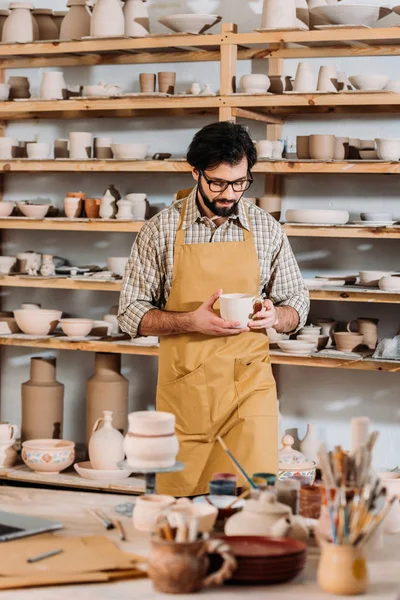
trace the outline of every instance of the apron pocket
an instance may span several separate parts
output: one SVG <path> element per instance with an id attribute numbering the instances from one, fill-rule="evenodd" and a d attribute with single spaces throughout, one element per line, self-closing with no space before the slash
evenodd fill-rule
<path id="1" fill-rule="evenodd" d="M 183 436 L 194 435 L 208 438 L 211 425 L 211 419 L 208 398 L 206 375 L 204 365 L 200 365 L 197 369 L 186 375 L 170 382 L 159 386 L 157 392 L 157 410 L 167 411 L 173 413 L 176 417 L 176 427 L 177 433 Z"/>
<path id="2" fill-rule="evenodd" d="M 240 418 L 259 416 L 277 416 L 278 412 L 276 386 L 270 362 L 253 362 L 247 363 L 240 359 L 235 359 L 235 370 L 234 375 L 238 406 L 238 414 Z"/>

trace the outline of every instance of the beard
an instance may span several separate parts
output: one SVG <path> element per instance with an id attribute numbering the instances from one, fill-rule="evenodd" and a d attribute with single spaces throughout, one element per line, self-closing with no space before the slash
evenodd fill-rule
<path id="1" fill-rule="evenodd" d="M 206 207 L 214 214 L 219 217 L 227 218 L 236 212 L 237 205 L 240 199 L 236 200 L 232 205 L 224 206 L 219 206 L 215 203 L 220 202 L 232 202 L 232 200 L 226 199 L 222 197 L 216 198 L 218 199 L 210 200 L 202 187 L 200 180 L 198 182 L 198 189 L 201 196 Z"/>

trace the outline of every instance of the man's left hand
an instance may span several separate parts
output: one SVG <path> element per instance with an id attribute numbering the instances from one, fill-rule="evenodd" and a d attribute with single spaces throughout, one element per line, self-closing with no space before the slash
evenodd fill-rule
<path id="1" fill-rule="evenodd" d="M 264 300 L 263 309 L 253 315 L 252 320 L 248 324 L 249 328 L 252 330 L 268 329 L 274 327 L 277 322 L 277 311 L 271 300 Z"/>

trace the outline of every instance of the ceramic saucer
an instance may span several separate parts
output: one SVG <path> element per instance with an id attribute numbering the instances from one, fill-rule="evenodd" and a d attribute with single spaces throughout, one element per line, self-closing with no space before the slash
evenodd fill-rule
<path id="1" fill-rule="evenodd" d="M 90 462 L 86 460 L 86 462 L 77 463 L 73 464 L 76 471 L 82 478 L 93 480 L 104 481 L 116 481 L 128 478 L 132 472 L 129 470 L 118 469 L 114 470 L 103 470 L 93 469 Z"/>

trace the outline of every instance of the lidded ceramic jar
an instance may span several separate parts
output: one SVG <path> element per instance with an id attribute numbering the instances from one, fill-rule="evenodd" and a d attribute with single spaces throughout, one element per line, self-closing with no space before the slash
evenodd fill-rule
<path id="1" fill-rule="evenodd" d="M 91 21 L 90 35 L 96 37 L 123 36 L 125 32 L 125 22 L 123 10 L 119 0 L 97 0 L 93 10 Z"/>
<path id="2" fill-rule="evenodd" d="M 34 22 L 32 14 L 34 7 L 32 4 L 24 2 L 13 2 L 8 6 L 11 12 L 4 24 L 2 37 L 2 41 L 11 43 L 16 42 L 25 43 L 34 41 Z"/>
<path id="3" fill-rule="evenodd" d="M 127 462 L 130 467 L 137 468 L 170 468 L 175 464 L 179 446 L 177 438 L 175 434 L 175 415 L 167 412 L 155 411 L 139 411 L 128 414 L 129 426 L 129 430 L 124 442 L 124 448 L 127 458 Z"/>
<path id="4" fill-rule="evenodd" d="M 93 469 L 106 470 L 117 470 L 119 462 L 123 460 L 124 456 L 123 443 L 124 445 L 124 436 L 116 429 L 112 425 L 113 415 L 112 411 L 103 411 L 103 417 L 98 418 L 93 427 L 93 432 L 89 442 L 88 450 L 90 463 Z"/>
<path id="5" fill-rule="evenodd" d="M 67 5 L 70 9 L 62 21 L 60 31 L 60 39 L 63 40 L 79 39 L 90 35 L 91 14 L 87 6 L 86 0 L 68 0 Z"/>
<path id="6" fill-rule="evenodd" d="M 125 21 L 125 35 L 135 37 L 140 37 L 147 36 L 150 32 L 150 27 L 148 11 L 145 2 L 147 0 L 124 0 L 124 5 L 123 10 Z"/>
<path id="7" fill-rule="evenodd" d="M 316 464 L 314 461 L 310 461 L 300 452 L 293 449 L 294 439 L 291 435 L 285 435 L 282 439 L 283 448 L 279 452 L 279 479 L 283 480 L 294 477 L 300 477 L 305 479 L 304 483 L 313 484 L 315 480 L 316 472 Z"/>
<path id="8" fill-rule="evenodd" d="M 35 35 L 35 39 L 42 40 L 54 40 L 58 39 L 59 35 L 58 28 L 53 18 L 53 14 L 52 10 L 46 9 L 35 9 L 33 12 L 33 17 L 37 24 L 38 28 L 38 39 Z"/>

